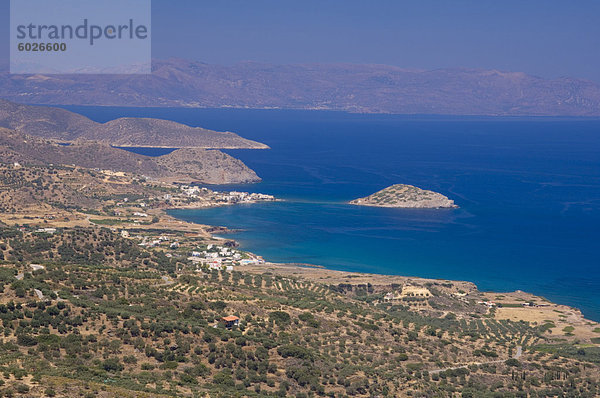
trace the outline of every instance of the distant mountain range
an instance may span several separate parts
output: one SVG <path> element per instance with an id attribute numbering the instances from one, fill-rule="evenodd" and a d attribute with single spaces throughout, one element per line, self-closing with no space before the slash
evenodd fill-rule
<path id="1" fill-rule="evenodd" d="M 591 81 L 569 78 L 545 79 L 518 72 L 466 69 L 412 70 L 392 66 L 340 64 L 276 65 L 248 62 L 228 66 L 214 65 L 178 59 L 154 60 L 152 75 L 0 75 L 0 97 L 22 103 L 130 106 L 269 108 L 342 110 L 352 112 L 414 114 L 582 116 L 600 116 L 600 84 Z"/>
<path id="2" fill-rule="evenodd" d="M 147 118 L 122 118 L 103 123 L 97 123 L 82 115 L 58 108 L 42 106 L 32 106 L 13 103 L 8 101 L 0 100 L 0 126 L 33 136 L 65 142 L 72 142 L 76 140 L 92 140 L 116 146 L 158 147 L 181 148 L 226 149 L 264 149 L 269 147 L 261 143 L 245 139 L 231 132 L 219 132 L 186 125 L 166 120 Z"/>

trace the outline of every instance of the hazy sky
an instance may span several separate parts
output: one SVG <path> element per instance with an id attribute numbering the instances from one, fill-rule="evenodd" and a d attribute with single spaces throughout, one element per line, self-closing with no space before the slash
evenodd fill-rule
<path id="1" fill-rule="evenodd" d="M 441 1 L 417 0 L 412 1 L 390 0 L 236 0 L 153 0 L 153 54 L 155 58 L 180 57 L 211 63 L 228 64 L 246 60 L 275 63 L 345 62 L 390 64 L 408 68 L 432 69 L 450 67 L 466 67 L 521 71 L 544 77 L 572 76 L 600 81 L 600 1 L 505 0 Z M 8 0 L 0 0 L 0 33 L 4 39 L 0 45 L 2 58 L 8 58 Z"/>

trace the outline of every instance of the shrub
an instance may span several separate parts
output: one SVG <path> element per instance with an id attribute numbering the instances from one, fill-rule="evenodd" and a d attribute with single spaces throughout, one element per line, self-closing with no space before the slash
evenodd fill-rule
<path id="1" fill-rule="evenodd" d="M 301 321 L 305 322 L 309 325 L 308 326 L 316 328 L 320 326 L 319 322 L 315 319 L 313 314 L 309 312 L 301 313 L 298 317 Z"/>
<path id="2" fill-rule="evenodd" d="M 228 369 L 226 369 L 214 375 L 213 382 L 218 385 L 235 386 L 235 382 L 232 377 L 231 375 L 231 371 Z"/>
<path id="3" fill-rule="evenodd" d="M 45 388 L 44 394 L 48 397 L 55 397 L 56 395 L 56 391 L 52 388 L 47 388 L 46 390 Z"/>
<path id="4" fill-rule="evenodd" d="M 209 304 L 210 308 L 214 310 L 215 311 L 220 312 L 224 310 L 227 306 L 227 305 L 225 302 L 221 301 L 217 301 L 213 302 L 210 302 Z"/>
<path id="5" fill-rule="evenodd" d="M 28 392 L 29 392 L 29 388 L 27 385 L 19 383 L 20 384 L 15 385 L 15 387 L 18 393 L 20 394 L 24 394 Z"/>
<path id="6" fill-rule="evenodd" d="M 302 367 L 291 367 L 286 370 L 286 375 L 290 378 L 294 379 L 300 386 L 304 386 L 308 384 L 317 385 L 320 374 L 319 370 L 312 367 L 304 366 Z"/>
<path id="7" fill-rule="evenodd" d="M 178 365 L 179 364 L 175 361 L 167 361 L 161 365 L 161 368 L 164 369 L 177 369 Z"/>
<path id="8" fill-rule="evenodd" d="M 109 358 L 102 362 L 102 368 L 107 371 L 109 372 L 122 371 L 124 368 L 123 364 L 120 362 L 118 358 Z"/>
<path id="9" fill-rule="evenodd" d="M 128 364 L 133 364 L 137 363 L 137 360 L 135 356 L 133 355 L 128 355 L 123 358 L 123 361 Z"/>
<path id="10" fill-rule="evenodd" d="M 498 357 L 498 354 L 494 351 L 483 349 L 476 349 L 478 350 L 474 350 L 473 354 L 477 356 L 482 356 L 494 358 Z"/>
<path id="11" fill-rule="evenodd" d="M 312 360 L 313 356 L 306 348 L 294 345 L 286 345 L 284 346 L 280 346 L 277 350 L 280 355 L 285 358 L 289 357 L 293 357 L 301 359 L 307 359 Z"/>
<path id="12" fill-rule="evenodd" d="M 269 314 L 269 319 L 273 321 L 279 325 L 282 326 L 286 325 L 290 323 L 290 316 L 287 312 L 281 311 L 274 311 Z"/>
<path id="13" fill-rule="evenodd" d="M 18 336 L 17 337 L 17 344 L 21 345 L 22 346 L 34 346 L 38 344 L 37 340 L 35 337 L 27 335 L 22 334 Z"/>

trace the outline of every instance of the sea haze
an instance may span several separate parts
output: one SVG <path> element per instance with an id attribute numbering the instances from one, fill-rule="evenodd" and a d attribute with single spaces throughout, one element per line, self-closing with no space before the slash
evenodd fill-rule
<path id="1" fill-rule="evenodd" d="M 600 320 L 600 121 L 592 119 L 423 117 L 345 114 L 337 112 L 68 107 L 100 122 L 126 116 L 141 116 L 163 118 L 216 130 L 228 130 L 269 145 L 272 150 L 240 150 L 228 152 L 241 159 L 265 180 L 259 184 L 223 188 L 268 193 L 283 198 L 285 202 L 193 210 L 170 211 L 174 216 L 194 222 L 226 226 L 243 231 L 228 236 L 239 241 L 243 247 L 272 261 L 319 264 L 333 269 L 473 281 L 482 289 L 499 291 L 524 290 L 579 308 L 591 319 Z M 455 200 L 460 210 L 415 210 L 356 207 L 344 204 L 348 200 L 367 195 L 394 183 L 405 183 L 440 192 Z"/>

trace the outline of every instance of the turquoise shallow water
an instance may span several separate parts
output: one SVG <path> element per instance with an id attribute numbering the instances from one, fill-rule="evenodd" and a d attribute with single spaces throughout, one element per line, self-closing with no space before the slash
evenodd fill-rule
<path id="1" fill-rule="evenodd" d="M 111 108 L 72 108 L 100 121 L 123 116 L 143 116 L 160 117 L 214 129 L 235 131 L 245 137 L 267 143 L 273 149 L 266 151 L 229 151 L 257 171 L 264 181 L 258 184 L 223 188 L 275 194 L 287 201 L 283 202 L 199 210 L 173 210 L 172 215 L 191 221 L 225 226 L 243 231 L 229 236 L 240 241 L 243 247 L 274 261 L 320 264 L 335 269 L 474 281 L 480 288 L 501 291 L 521 289 L 581 308 L 589 318 L 600 320 L 600 121 L 577 119 L 516 119 L 388 116 L 382 115 L 355 115 L 327 112 Z M 369 194 L 393 183 L 406 183 L 441 192 L 454 199 L 461 207 L 455 210 L 410 210 L 357 207 L 344 204 L 348 200 Z"/>

